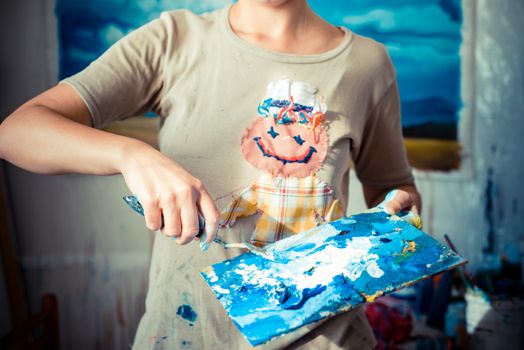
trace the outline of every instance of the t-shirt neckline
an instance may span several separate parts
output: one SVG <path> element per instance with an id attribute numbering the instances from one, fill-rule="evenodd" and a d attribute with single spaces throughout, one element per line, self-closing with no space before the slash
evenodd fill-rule
<path id="1" fill-rule="evenodd" d="M 220 25 L 227 38 L 236 46 L 253 54 L 272 60 L 287 63 L 316 63 L 328 60 L 337 56 L 348 47 L 352 40 L 353 36 L 351 31 L 344 27 L 338 27 L 344 32 L 344 36 L 341 42 L 334 48 L 324 52 L 316 54 L 309 54 L 305 55 L 299 54 L 293 54 L 268 50 L 255 45 L 239 37 L 233 30 L 229 21 L 229 14 L 233 4 L 230 4 L 222 9 L 220 16 Z"/>

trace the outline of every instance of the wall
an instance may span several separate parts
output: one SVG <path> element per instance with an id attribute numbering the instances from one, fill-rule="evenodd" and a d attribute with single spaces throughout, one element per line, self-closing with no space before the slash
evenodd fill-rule
<path id="1" fill-rule="evenodd" d="M 49 292 L 55 293 L 59 299 L 62 344 L 68 349 L 78 346 L 85 349 L 123 349 L 129 347 L 140 316 L 143 312 L 152 234 L 146 230 L 143 221 L 126 207 L 120 197 L 129 193 L 120 177 L 96 177 L 75 175 L 59 176 L 40 176 L 9 166 L 7 173 L 15 230 L 30 308 L 33 313 L 40 309 L 42 294 Z M 54 1 L 49 0 L 0 1 L 0 38 L 2 45 L 0 91 L 0 114 L 3 118 L 26 100 L 56 83 L 58 58 L 57 53 L 56 26 L 54 18 Z M 8 324 L 6 299 L 4 297 L 2 280 L 0 298 L 0 335 L 6 333 Z"/>
<path id="2" fill-rule="evenodd" d="M 0 2 L 0 43 L 2 47 L 0 58 L 0 117 L 4 117 L 29 97 L 44 89 L 52 83 L 51 76 L 56 73 L 56 64 L 49 64 L 50 60 L 48 54 L 52 51 L 50 43 L 56 43 L 56 39 L 50 42 L 49 37 L 52 31 L 49 27 L 49 18 L 52 14 L 52 5 L 50 1 L 29 1 L 10 2 L 4 1 Z M 4 333 L 10 326 L 8 307 L 3 307 L 7 301 L 3 275 L 3 270 L 0 285 L 0 334 Z"/>
<path id="3" fill-rule="evenodd" d="M 144 228 L 143 222 L 123 205 L 120 198 L 127 191 L 120 177 L 96 177 L 73 175 L 54 177 L 33 175 L 10 166 L 7 171 L 14 215 L 14 222 L 30 305 L 33 311 L 38 310 L 42 293 L 52 291 L 60 297 L 62 340 L 65 347 L 121 349 L 129 345 L 139 317 L 143 310 L 143 301 L 152 235 Z M 511 0 L 492 1 L 484 0 L 468 1 L 472 7 L 466 16 L 463 95 L 465 102 L 460 134 L 464 147 L 463 170 L 453 174 L 416 173 L 417 182 L 424 199 L 424 219 L 426 229 L 439 237 L 448 233 L 462 254 L 471 259 L 471 269 L 480 264 L 490 228 L 494 235 L 496 251 L 509 253 L 524 234 L 524 189 L 520 184 L 524 174 L 522 151 L 524 130 L 524 68 L 521 64 L 524 56 L 524 43 L 518 36 L 524 29 L 524 2 Z M 0 115 L 5 116 L 19 104 L 55 82 L 57 64 L 53 1 L 20 0 L 15 2 L 1 2 L 0 9 L 2 16 L 0 35 L 2 42 L 0 92 Z M 363 209 L 361 189 L 352 177 L 352 213 Z M 486 210 L 487 194 L 490 198 L 491 207 Z M 488 182 L 489 168 L 493 174 Z"/>
<path id="4" fill-rule="evenodd" d="M 6 285 L 5 276 L 3 270 L 3 266 L 0 262 L 0 268 L 2 269 L 0 272 L 0 308 L 2 311 L 0 314 L 0 335 L 1 335 L 8 331 L 11 327 L 10 310 L 7 293 L 6 289 Z"/>
<path id="5" fill-rule="evenodd" d="M 483 250 L 488 247 L 488 232 L 492 231 L 494 238 L 493 251 L 513 257 L 518 254 L 519 242 L 524 236 L 524 188 L 521 184 L 524 174 L 523 138 L 524 128 L 524 43 L 519 36 L 524 30 L 524 2 L 508 0 L 499 1 L 479 0 L 463 0 L 464 12 L 464 44 L 462 50 L 462 96 L 464 104 L 459 127 L 459 136 L 463 147 L 462 170 L 450 173 L 427 172 L 415 171 L 416 181 L 423 198 L 423 218 L 425 230 L 440 238 L 447 233 L 461 253 L 470 260 L 469 268 L 474 269 L 480 265 L 483 259 Z M 360 192 L 354 181 L 351 187 L 352 194 Z M 364 208 L 357 204 L 349 211 L 358 211 Z M 490 196 L 491 208 L 486 207 Z M 492 176 L 488 177 L 491 168 Z"/>
<path id="6" fill-rule="evenodd" d="M 469 100 L 473 119 L 469 122 L 463 119 L 462 126 L 469 123 L 471 132 L 460 131 L 468 147 L 466 157 L 471 159 L 472 175 L 458 176 L 456 180 L 443 178 L 439 181 L 432 181 L 430 176 L 419 174 L 418 182 L 426 202 L 428 229 L 439 234 L 449 233 L 461 251 L 476 265 L 480 263 L 482 250 L 489 249 L 487 236 L 491 230 L 493 237 L 493 250 L 512 258 L 518 254 L 519 241 L 524 238 L 524 188 L 521 184 L 524 174 L 523 137 L 524 129 L 524 43 L 520 36 L 524 29 L 524 2 L 508 0 L 500 1 L 478 0 L 476 11 L 474 66 L 471 88 L 464 94 L 472 96 Z"/>

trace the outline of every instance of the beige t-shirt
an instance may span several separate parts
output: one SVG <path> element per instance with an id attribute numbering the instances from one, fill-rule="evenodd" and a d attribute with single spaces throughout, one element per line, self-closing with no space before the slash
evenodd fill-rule
<path id="1" fill-rule="evenodd" d="M 235 35 L 228 22 L 229 7 L 208 14 L 196 15 L 188 11 L 165 12 L 157 19 L 126 36 L 83 71 L 62 82 L 72 85 L 84 100 L 91 114 L 94 127 L 100 128 L 111 122 L 152 110 L 162 117 L 159 139 L 161 151 L 179 163 L 202 181 L 221 210 L 231 201 L 232 195 L 257 180 L 264 172 L 245 161 L 240 148 L 240 136 L 257 115 L 257 106 L 264 97 L 268 83 L 282 79 L 306 82 L 316 87 L 327 103 L 325 122 L 329 143 L 327 156 L 316 176 L 329 185 L 344 211 L 348 200 L 348 175 L 352 161 L 359 178 L 366 185 L 383 188 L 411 183 L 413 179 L 407 161 L 401 133 L 398 91 L 394 69 L 384 47 L 375 41 L 357 35 L 344 28 L 345 36 L 337 47 L 324 53 L 312 55 L 296 55 L 273 52 L 254 46 Z M 145 316 L 141 321 L 134 345 L 136 349 L 166 348 L 233 349 L 250 348 L 198 273 L 202 268 L 238 254 L 235 250 L 224 250 L 214 244 L 207 253 L 201 253 L 197 243 L 179 247 L 173 240 L 158 234 L 154 243 Z M 267 348 L 357 349 L 373 347 L 374 340 L 360 308 L 286 335 L 267 344 Z M 238 220 L 234 226 L 220 230 L 219 235 L 232 242 L 248 240 L 258 217 L 251 216 Z M 181 305 L 190 305 L 197 315 L 193 323 L 177 314 Z"/>

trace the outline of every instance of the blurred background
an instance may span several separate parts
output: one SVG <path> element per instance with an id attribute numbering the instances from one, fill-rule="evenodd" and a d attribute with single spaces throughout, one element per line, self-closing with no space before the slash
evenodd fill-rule
<path id="1" fill-rule="evenodd" d="M 524 29 L 524 0 L 371 0 L 333 1 L 309 0 L 310 5 L 326 20 L 385 43 L 397 69 L 402 103 L 402 122 L 409 156 L 424 203 L 423 215 L 424 229 L 443 242 L 446 234 L 459 252 L 468 259 L 467 273 L 480 288 L 489 277 L 488 292 L 497 301 L 502 293 L 507 300 L 516 296 L 497 284 L 521 283 L 524 243 L 524 155 L 524 42 L 520 36 Z M 142 219 L 127 209 L 120 198 L 128 192 L 120 176 L 98 177 L 80 175 L 44 176 L 28 173 L 4 162 L 1 169 L 0 237 L 2 264 L 0 271 L 0 336 L 6 334 L 22 321 L 41 310 L 42 296 L 52 292 L 58 300 L 60 343 L 63 348 L 102 349 L 121 349 L 129 347 L 144 307 L 148 268 L 153 234 L 146 229 Z M 86 66 L 112 44 L 135 28 L 158 16 L 163 11 L 186 7 L 200 14 L 231 3 L 225 0 L 94 0 L 81 2 L 70 0 L 19 0 L 0 2 L 0 118 L 4 118 L 25 101 Z M 154 115 L 148 114 L 109 126 L 110 131 L 137 137 L 156 145 L 157 122 Z M 361 187 L 353 173 L 350 182 L 350 214 L 365 210 Z M 422 300 L 420 288 L 413 291 L 415 300 Z M 522 317 L 512 321 L 524 329 Z M 442 333 L 447 336 L 444 324 L 436 324 Z M 440 318 L 451 309 L 445 303 Z M 420 305 L 411 305 L 418 313 L 423 312 Z M 435 292 L 441 281 L 432 281 Z"/>

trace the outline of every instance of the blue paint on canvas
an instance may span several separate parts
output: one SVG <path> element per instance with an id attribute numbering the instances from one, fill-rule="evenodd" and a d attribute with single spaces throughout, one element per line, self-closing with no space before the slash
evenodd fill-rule
<path id="1" fill-rule="evenodd" d="M 460 90 L 460 54 L 462 18 L 461 0 L 334 0 L 330 1 L 310 0 L 310 6 L 328 21 L 336 25 L 343 25 L 360 34 L 371 37 L 386 45 L 397 70 L 402 103 L 402 122 L 405 129 L 417 127 L 422 132 L 435 133 L 435 124 L 439 125 L 440 138 L 455 138 L 458 109 L 461 105 Z M 184 8 L 200 13 L 216 9 L 232 2 L 228 0 L 96 0 L 87 1 L 57 0 L 57 13 L 59 24 L 60 46 L 60 77 L 64 78 L 81 70 L 102 53 L 112 44 L 135 28 L 159 16 L 162 11 Z"/>
<path id="2" fill-rule="evenodd" d="M 60 78 L 65 78 L 81 70 L 98 57 L 113 44 L 134 29 L 160 16 L 163 11 L 187 8 L 197 13 L 202 13 L 214 10 L 232 2 L 227 0 L 102 0 L 78 1 L 74 0 L 57 0 L 56 13 L 59 25 L 60 59 Z"/>
<path id="3" fill-rule="evenodd" d="M 339 313 L 437 273 L 461 265 L 466 261 L 431 237 L 403 220 L 380 211 L 351 216 L 313 229 L 267 246 L 266 251 L 273 253 L 275 260 L 269 260 L 249 252 L 232 259 L 214 265 L 201 272 L 204 278 L 241 332 L 252 345 L 259 345 L 275 337 L 292 331 L 302 326 Z"/>
<path id="4" fill-rule="evenodd" d="M 397 70 L 399 86 L 402 100 L 402 126 L 407 127 L 429 123 L 456 123 L 458 116 L 457 112 L 461 105 L 460 90 L 460 54 L 462 18 L 461 0 L 336 0 L 332 1 L 310 0 L 310 4 L 322 16 L 332 23 L 346 26 L 355 32 L 372 38 L 385 44 Z"/>

